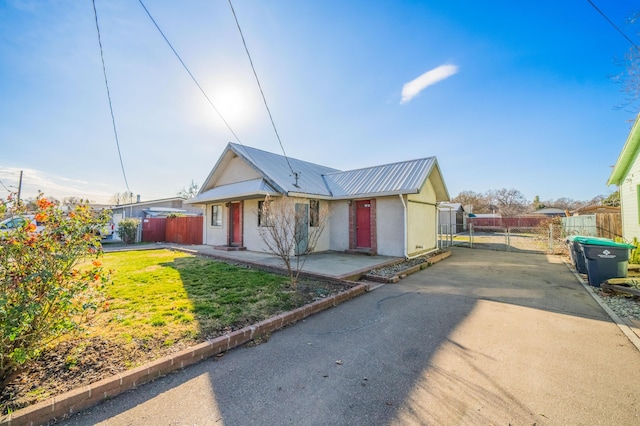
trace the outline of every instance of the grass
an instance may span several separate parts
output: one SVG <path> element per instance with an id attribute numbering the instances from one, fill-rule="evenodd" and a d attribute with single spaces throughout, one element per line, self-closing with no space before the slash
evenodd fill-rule
<path id="1" fill-rule="evenodd" d="M 252 324 L 345 289 L 339 284 L 308 281 L 299 282 L 296 290 L 291 289 L 286 277 L 192 256 L 188 254 L 166 250 L 141 250 L 135 251 L 106 253 L 101 259 L 105 268 L 111 270 L 113 283 L 107 286 L 105 302 L 84 327 L 83 335 L 68 335 L 47 347 L 38 359 L 28 365 L 0 391 L 0 416 L 71 389 L 86 385 L 118 372 L 129 369 L 200 342 Z M 267 336 L 257 336 L 253 345 L 269 340 Z"/>
<path id="2" fill-rule="evenodd" d="M 102 260 L 105 268 L 113 270 L 113 284 L 107 287 L 107 298 L 103 307 L 91 321 L 86 330 L 92 335 L 125 344 L 135 341 L 157 340 L 167 347 L 177 341 L 211 337 L 236 328 L 253 323 L 304 304 L 301 296 L 289 289 L 285 277 L 167 250 L 147 250 L 112 253 L 106 253 Z"/>

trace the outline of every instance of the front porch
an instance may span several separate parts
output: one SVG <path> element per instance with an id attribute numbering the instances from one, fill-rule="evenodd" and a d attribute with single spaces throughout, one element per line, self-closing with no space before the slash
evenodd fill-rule
<path id="1" fill-rule="evenodd" d="M 340 252 L 327 251 L 309 254 L 302 270 L 305 275 L 321 279 L 325 278 L 339 280 L 357 280 L 372 269 L 378 268 L 403 261 L 403 258 L 388 256 L 364 256 L 360 254 L 351 254 Z M 286 267 L 280 258 L 269 253 L 250 251 L 241 249 L 232 251 L 220 250 L 216 247 L 205 245 L 197 245 L 193 246 L 181 246 L 182 250 L 209 257 L 233 261 L 264 268 L 282 271 Z"/>

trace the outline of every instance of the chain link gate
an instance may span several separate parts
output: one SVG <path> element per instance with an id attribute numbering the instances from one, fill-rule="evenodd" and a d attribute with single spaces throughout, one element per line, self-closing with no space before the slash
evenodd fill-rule
<path id="1" fill-rule="evenodd" d="M 439 248 L 445 248 L 453 246 L 457 246 L 481 249 L 527 253 L 566 254 L 566 244 L 564 240 L 564 233 L 561 226 L 551 224 L 539 227 L 494 227 L 490 229 L 483 228 L 477 229 L 473 224 L 469 224 L 469 230 L 454 235 L 446 225 L 441 225 L 439 231 Z"/>

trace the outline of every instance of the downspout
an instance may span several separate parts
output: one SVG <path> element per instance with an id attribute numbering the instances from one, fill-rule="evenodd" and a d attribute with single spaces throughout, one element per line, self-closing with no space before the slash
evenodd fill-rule
<path id="1" fill-rule="evenodd" d="M 439 231 L 441 231 L 441 229 L 439 229 L 439 217 L 440 219 L 438 208 L 439 207 L 435 206 L 435 214 L 436 220 L 434 221 L 435 223 L 434 238 L 434 245 L 435 249 L 429 252 L 431 252 L 436 251 L 440 249 L 438 246 L 438 239 Z M 451 216 L 450 214 L 449 223 L 449 230 L 451 226 Z M 450 207 L 450 211 L 451 213 L 451 209 Z M 452 246 L 452 242 L 451 240 L 451 244 Z"/>
<path id="2" fill-rule="evenodd" d="M 207 243 L 207 225 L 208 221 L 207 219 L 208 205 L 204 205 L 200 208 L 202 209 L 203 217 L 203 244 L 206 245 Z"/>
<path id="3" fill-rule="evenodd" d="M 408 245 L 408 236 L 407 213 L 407 206 L 404 200 L 403 194 L 399 194 L 399 197 L 401 201 L 403 208 L 404 215 L 403 216 L 403 251 L 405 259 L 409 259 L 408 254 L 407 243 Z"/>

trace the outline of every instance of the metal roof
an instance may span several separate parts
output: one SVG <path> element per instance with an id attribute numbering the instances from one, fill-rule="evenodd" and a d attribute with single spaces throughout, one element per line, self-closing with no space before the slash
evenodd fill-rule
<path id="1" fill-rule="evenodd" d="M 263 178 L 255 179 L 226 185 L 222 185 L 206 191 L 189 200 L 185 200 L 185 204 L 205 204 L 209 202 L 218 201 L 229 199 L 234 199 L 247 198 L 257 196 L 276 195 L 277 193 Z"/>
<path id="2" fill-rule="evenodd" d="M 290 168 L 286 157 L 276 154 L 257 149 L 244 146 L 239 144 L 229 143 L 229 148 L 244 159 L 255 168 L 258 172 L 262 173 L 266 180 L 278 191 L 286 194 L 292 192 L 326 196 L 332 196 L 321 175 L 338 171 L 332 168 L 288 157 L 288 160 L 294 172 L 298 173 L 297 186 L 296 185 L 296 180 Z"/>
<path id="3" fill-rule="evenodd" d="M 329 173 L 324 178 L 334 198 L 345 198 L 368 195 L 384 195 L 418 193 L 436 164 L 435 157 L 419 159 L 349 171 Z"/>
<path id="4" fill-rule="evenodd" d="M 229 143 L 201 189 L 202 193 L 187 202 L 192 205 L 228 198 L 273 194 L 312 196 L 340 199 L 418 193 L 428 178 L 433 175 L 437 201 L 448 200 L 448 193 L 440 172 L 436 157 L 430 157 L 348 171 L 344 171 L 296 159 L 233 143 Z M 241 158 L 264 178 L 210 188 L 215 184 L 216 177 L 234 154 Z M 297 181 L 291 169 L 298 174 Z"/>
<path id="5" fill-rule="evenodd" d="M 441 210 L 461 210 L 465 211 L 461 203 L 448 203 L 444 202 L 439 204 L 438 205 L 438 209 Z"/>

